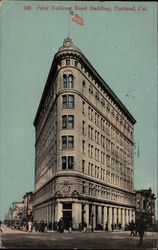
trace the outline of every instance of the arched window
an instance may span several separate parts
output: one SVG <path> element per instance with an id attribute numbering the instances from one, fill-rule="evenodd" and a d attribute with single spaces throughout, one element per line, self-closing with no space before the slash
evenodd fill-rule
<path id="1" fill-rule="evenodd" d="M 73 75 L 69 75 L 68 78 L 68 86 L 69 88 L 73 88 Z"/>
<path id="2" fill-rule="evenodd" d="M 64 88 L 67 88 L 67 75 L 63 75 L 63 78 Z"/>
<path id="3" fill-rule="evenodd" d="M 68 75 L 65 75 L 64 73 L 63 78 L 63 82 L 64 88 L 73 88 L 73 84 L 74 78 L 72 74 Z"/>

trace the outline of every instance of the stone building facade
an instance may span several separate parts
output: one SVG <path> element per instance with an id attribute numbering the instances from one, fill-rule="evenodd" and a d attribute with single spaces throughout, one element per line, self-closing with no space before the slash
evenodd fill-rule
<path id="1" fill-rule="evenodd" d="M 72 223 L 73 229 L 77 229 L 79 224 L 85 222 L 89 228 L 102 224 L 104 228 L 107 223 L 111 229 L 111 224 L 120 224 L 123 226 L 135 218 L 135 198 L 133 186 L 134 144 L 133 137 L 135 120 L 126 108 L 78 48 L 74 46 L 71 38 L 64 39 L 63 45 L 56 54 L 54 58 L 36 115 L 34 122 L 36 136 L 35 149 L 35 187 L 36 187 L 34 199 L 34 219 L 39 220 L 43 219 L 49 222 L 58 221 L 63 216 L 65 228 L 68 228 L 70 220 Z"/>

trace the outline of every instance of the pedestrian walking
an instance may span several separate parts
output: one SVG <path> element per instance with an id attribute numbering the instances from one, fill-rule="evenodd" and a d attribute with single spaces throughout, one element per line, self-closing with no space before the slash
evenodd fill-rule
<path id="1" fill-rule="evenodd" d="M 32 232 L 32 222 L 31 219 L 28 223 L 28 232 Z"/>
<path id="2" fill-rule="evenodd" d="M 144 218 L 140 218 L 140 220 L 138 220 L 137 227 L 137 229 L 136 229 L 139 234 L 139 239 L 140 237 L 139 242 L 139 246 L 142 246 L 143 242 L 143 239 L 144 233 L 146 229 L 146 225 L 143 219 Z"/>
<path id="3" fill-rule="evenodd" d="M 112 222 L 111 227 L 112 231 L 114 231 L 114 224 Z"/>
<path id="4" fill-rule="evenodd" d="M 69 223 L 69 231 L 71 234 L 72 228 L 72 220 L 70 220 Z"/>
<path id="5" fill-rule="evenodd" d="M 48 228 L 47 221 L 45 221 L 44 224 L 44 232 L 47 232 Z"/>
<path id="6" fill-rule="evenodd" d="M 134 235 L 132 236 L 134 236 L 135 234 L 134 230 L 135 226 L 133 219 L 130 223 L 130 232 L 131 230 L 130 236 Z"/>
<path id="7" fill-rule="evenodd" d="M 108 222 L 106 222 L 106 231 L 108 231 Z"/>

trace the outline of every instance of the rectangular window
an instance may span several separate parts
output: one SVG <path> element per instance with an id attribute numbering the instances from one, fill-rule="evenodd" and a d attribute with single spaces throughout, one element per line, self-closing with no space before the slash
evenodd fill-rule
<path id="1" fill-rule="evenodd" d="M 73 115 L 69 115 L 68 118 L 68 128 L 72 129 L 73 127 L 74 129 L 74 116 Z"/>
<path id="2" fill-rule="evenodd" d="M 67 128 L 67 116 L 65 115 L 63 116 L 62 117 L 62 128 Z"/>
<path id="3" fill-rule="evenodd" d="M 62 167 L 63 171 L 65 169 L 73 169 L 74 167 L 74 157 L 72 156 L 67 156 L 69 157 L 63 156 L 62 159 Z"/>
<path id="4" fill-rule="evenodd" d="M 82 193 L 85 194 L 85 182 L 83 180 L 83 186 Z"/>
<path id="5" fill-rule="evenodd" d="M 84 174 L 85 170 L 85 160 L 82 160 L 82 171 Z"/>
<path id="6" fill-rule="evenodd" d="M 61 96 L 63 97 L 63 108 L 74 108 L 74 96 L 72 95 L 65 95 Z"/>
<path id="7" fill-rule="evenodd" d="M 82 134 L 85 135 L 85 121 L 82 121 Z"/>
<path id="8" fill-rule="evenodd" d="M 67 148 L 67 136 L 62 136 L 62 148 L 65 148 L 63 149 Z"/>
<path id="9" fill-rule="evenodd" d="M 66 169 L 67 164 L 67 160 L 65 155 L 63 158 L 62 156 L 62 169 Z"/>
<path id="10" fill-rule="evenodd" d="M 85 141 L 83 139 L 82 144 L 82 153 L 85 153 Z"/>
<path id="11" fill-rule="evenodd" d="M 67 95 L 66 95 L 61 96 L 63 97 L 63 108 L 67 108 Z"/>
<path id="12" fill-rule="evenodd" d="M 88 136 L 90 139 L 90 129 L 91 129 L 90 125 L 88 125 Z"/>
<path id="13" fill-rule="evenodd" d="M 92 164 L 88 163 L 88 175 L 90 175 L 90 171 L 91 165 Z"/>
<path id="14" fill-rule="evenodd" d="M 88 144 L 88 156 L 90 156 L 90 144 Z"/>
<path id="15" fill-rule="evenodd" d="M 97 142 L 97 131 L 95 129 L 95 142 Z"/>
<path id="16" fill-rule="evenodd" d="M 93 159 L 93 146 L 91 146 L 91 156 Z"/>
<path id="17" fill-rule="evenodd" d="M 69 66 L 70 64 L 70 60 L 68 58 L 66 61 L 66 65 Z"/>
<path id="18" fill-rule="evenodd" d="M 65 149 L 70 148 L 74 148 L 74 136 L 62 136 L 62 148 Z"/>
<path id="19" fill-rule="evenodd" d="M 68 148 L 74 148 L 74 136 L 68 136 Z"/>
<path id="20" fill-rule="evenodd" d="M 82 105 L 82 113 L 85 114 L 85 102 L 83 100 Z"/>
<path id="21" fill-rule="evenodd" d="M 70 156 L 68 156 L 68 169 L 73 169 L 74 167 L 74 157 Z"/>
<path id="22" fill-rule="evenodd" d="M 90 119 L 90 107 L 88 107 L 88 119 Z"/>
<path id="23" fill-rule="evenodd" d="M 62 127 L 63 129 L 68 128 L 72 129 L 73 127 L 74 129 L 74 116 L 70 115 L 68 116 L 64 115 L 63 117 L 62 115 Z"/>
<path id="24" fill-rule="evenodd" d="M 74 108 L 74 96 L 72 95 L 68 95 L 68 108 Z"/>
<path id="25" fill-rule="evenodd" d="M 93 139 L 93 128 L 91 128 L 91 139 Z"/>

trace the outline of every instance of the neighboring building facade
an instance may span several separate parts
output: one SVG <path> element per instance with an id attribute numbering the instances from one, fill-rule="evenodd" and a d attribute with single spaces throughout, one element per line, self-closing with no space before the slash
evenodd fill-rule
<path id="1" fill-rule="evenodd" d="M 26 192 L 23 198 L 24 200 L 24 207 L 22 217 L 24 220 L 33 220 L 33 201 L 34 195 L 32 191 L 30 192 Z"/>
<path id="2" fill-rule="evenodd" d="M 5 216 L 5 220 L 11 221 L 12 220 L 22 219 L 22 214 L 24 209 L 24 205 L 25 206 L 23 202 L 19 202 L 15 201 L 16 202 L 12 202 L 12 207 L 10 207 L 6 215 Z"/>
<path id="3" fill-rule="evenodd" d="M 156 198 L 150 187 L 149 189 L 137 190 L 136 193 L 136 220 L 142 217 L 144 218 L 147 224 L 148 225 L 150 226 L 156 223 L 155 216 L 155 202 Z"/>
<path id="4" fill-rule="evenodd" d="M 135 195 L 133 187 L 134 144 L 133 137 L 135 120 L 126 108 L 100 76 L 78 48 L 74 46 L 71 39 L 66 38 L 63 45 L 55 55 L 38 109 L 34 122 L 36 135 L 35 150 L 35 185 L 34 210 L 34 219 L 39 220 L 43 219 L 49 222 L 58 221 L 63 216 L 65 228 L 68 228 L 69 222 L 72 220 L 73 229 L 77 229 L 79 224 L 86 222 L 87 226 L 95 227 L 99 224 L 105 226 L 107 222 L 110 229 L 112 223 L 124 225 L 135 219 Z"/>

